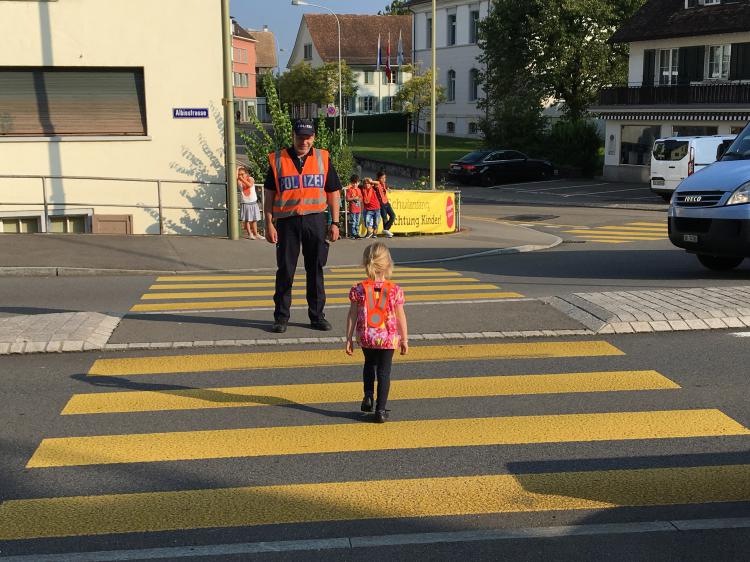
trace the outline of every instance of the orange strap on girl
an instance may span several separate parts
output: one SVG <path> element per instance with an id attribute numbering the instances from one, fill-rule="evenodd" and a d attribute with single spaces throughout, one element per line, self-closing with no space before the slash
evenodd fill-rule
<path id="1" fill-rule="evenodd" d="M 365 310 L 367 321 L 367 326 L 373 328 L 384 328 L 388 316 L 387 305 L 389 295 L 393 288 L 393 284 L 388 281 L 384 281 L 381 287 L 376 288 L 374 280 L 364 280 L 362 284 L 364 290 L 365 302 Z"/>

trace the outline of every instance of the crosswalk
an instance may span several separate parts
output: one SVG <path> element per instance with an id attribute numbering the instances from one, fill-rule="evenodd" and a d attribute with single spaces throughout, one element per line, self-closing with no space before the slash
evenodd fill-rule
<path id="1" fill-rule="evenodd" d="M 632 242 L 651 241 L 656 241 L 668 239 L 667 227 L 664 222 L 631 222 L 622 225 L 602 226 L 582 228 L 583 227 L 564 229 L 563 232 L 589 242 L 594 242 L 606 244 L 620 244 Z"/>
<path id="2" fill-rule="evenodd" d="M 140 298 L 140 302 L 131 307 L 131 312 L 149 313 L 191 311 L 264 309 L 273 307 L 275 274 L 230 275 L 178 275 L 160 276 Z M 410 302 L 450 302 L 495 300 L 521 298 L 523 295 L 457 272 L 441 268 L 398 267 L 393 280 L 404 287 Z M 326 272 L 327 305 L 349 304 L 348 294 L 351 287 L 362 279 L 364 275 L 361 268 L 338 267 Z M 292 306 L 306 306 L 304 282 L 304 274 L 299 274 L 300 279 L 292 293 Z"/>
<path id="3" fill-rule="evenodd" d="M 750 430 L 709 402 L 690 409 L 679 399 L 684 391 L 675 380 L 653 369 L 632 370 L 640 361 L 605 340 L 415 345 L 407 356 L 397 358 L 391 393 L 392 420 L 382 426 L 357 417 L 361 388 L 358 357 L 350 358 L 339 348 L 242 353 L 219 353 L 96 359 L 84 378 L 102 386 L 100 390 L 72 395 L 58 417 L 62 427 L 95 427 L 94 433 L 43 437 L 24 467 L 38 481 L 64 470 L 66 479 L 86 479 L 92 470 L 157 466 L 175 478 L 160 480 L 159 488 L 138 489 L 143 482 L 135 477 L 132 489 L 100 490 L 95 494 L 6 499 L 0 506 L 0 541 L 280 525 L 432 517 L 451 517 L 736 502 L 750 502 L 750 464 L 673 464 L 656 461 L 652 466 L 587 466 L 582 459 L 574 470 L 508 470 L 507 446 L 533 451 L 542 446 L 586 444 L 605 453 L 625 443 L 685 443 L 684 452 L 693 451 L 690 439 L 750 440 Z M 482 465 L 467 471 L 435 473 L 416 465 L 408 478 L 401 471 L 411 452 L 424 451 L 437 458 L 447 449 L 466 450 L 483 447 L 493 451 Z M 238 486 L 205 485 L 200 462 L 251 463 L 276 458 L 280 466 L 271 483 L 256 483 L 251 469 Z M 246 414 L 291 406 L 356 412 L 353 416 L 302 423 L 248 423 Z M 366 473 L 355 479 L 345 470 L 353 454 L 405 454 L 400 466 L 384 467 L 375 479 Z M 499 411 L 498 401 L 505 403 L 554 396 L 553 409 L 521 415 Z M 312 469 L 326 455 L 328 465 L 342 468 L 311 481 L 285 481 L 284 466 Z M 660 408 L 633 407 L 633 402 L 616 401 L 633 393 L 654 398 Z M 227 427 L 214 427 L 211 412 L 234 412 Z M 122 430 L 145 415 L 149 432 Z M 614 406 L 591 411 L 584 403 L 611 398 Z M 410 419 L 408 406 L 427 402 L 434 406 Z M 287 373 L 286 384 L 257 384 L 280 376 Z M 479 414 L 467 401 L 483 401 L 487 408 Z M 235 381 L 240 374 L 248 384 L 221 385 L 216 382 Z M 315 380 L 322 368 L 332 370 L 329 379 Z M 175 422 L 191 414 L 190 428 Z M 579 366 L 578 370 L 564 369 L 567 363 Z M 149 380 L 148 390 L 137 382 Z"/>

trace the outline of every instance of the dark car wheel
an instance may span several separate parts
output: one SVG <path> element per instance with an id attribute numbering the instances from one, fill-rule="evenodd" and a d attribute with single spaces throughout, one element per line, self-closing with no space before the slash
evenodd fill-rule
<path id="1" fill-rule="evenodd" d="M 481 186 L 486 187 L 490 187 L 495 185 L 496 181 L 493 174 L 489 172 L 484 172 L 480 177 L 480 182 Z"/>
<path id="2" fill-rule="evenodd" d="M 701 264 L 710 270 L 719 271 L 728 271 L 733 269 L 740 265 L 744 261 L 744 257 L 736 257 L 714 256 L 703 254 L 698 254 L 697 257 Z"/>

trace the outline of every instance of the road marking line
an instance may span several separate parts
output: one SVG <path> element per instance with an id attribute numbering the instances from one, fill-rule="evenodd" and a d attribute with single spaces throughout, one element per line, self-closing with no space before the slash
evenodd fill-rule
<path id="1" fill-rule="evenodd" d="M 750 337 L 750 332 L 740 332 L 738 333 L 732 333 L 731 335 L 735 337 L 745 338 Z"/>
<path id="2" fill-rule="evenodd" d="M 234 281 L 275 280 L 275 274 L 273 275 L 179 275 L 161 276 L 157 277 L 156 282 L 160 282 L 164 281 L 171 282 L 224 281 Z M 459 277 L 463 275 L 459 272 L 449 271 L 440 271 L 428 272 L 418 271 L 412 272 L 399 269 L 397 276 L 401 278 L 412 277 Z M 358 274 L 354 273 L 348 274 L 338 274 L 326 273 L 325 279 L 350 279 L 354 281 L 361 281 L 363 277 L 363 273 L 360 269 Z"/>
<path id="3" fill-rule="evenodd" d="M 719 410 L 706 409 L 580 414 L 566 414 L 389 422 L 385 427 L 371 423 L 355 423 L 283 427 L 206 430 L 178 432 L 53 438 L 43 439 L 25 468 L 40 468 L 276 456 L 454 447 L 685 438 L 750 435 L 750 431 Z"/>
<path id="4" fill-rule="evenodd" d="M 257 353 L 181 355 L 108 359 L 97 359 L 87 374 L 101 376 L 126 376 L 175 373 L 190 373 L 220 371 L 312 367 L 317 366 L 362 365 L 360 355 L 349 356 L 338 349 L 310 349 L 302 351 L 288 351 Z M 407 356 L 395 356 L 396 362 L 437 362 L 491 359 L 519 359 L 567 357 L 620 356 L 625 353 L 605 341 L 551 341 L 541 342 L 441 345 L 420 345 L 411 347 Z"/>
<path id="5" fill-rule="evenodd" d="M 440 267 L 405 267 L 398 269 L 402 272 L 406 273 L 429 272 L 451 272 L 453 271 Z M 326 270 L 327 271 L 335 274 L 344 273 L 353 273 L 362 275 L 362 267 L 333 267 Z"/>
<path id="6" fill-rule="evenodd" d="M 668 230 L 665 226 L 653 227 L 632 226 L 622 225 L 624 226 L 603 226 L 595 227 L 596 230 L 610 230 L 627 231 L 649 233 L 662 233 L 667 234 Z"/>
<path id="7" fill-rule="evenodd" d="M 62 411 L 61 415 L 73 415 L 226 408 L 294 404 L 344 403 L 356 401 L 362 390 L 362 382 L 344 382 L 339 383 L 207 388 L 78 394 L 72 397 Z M 439 399 L 444 398 L 599 392 L 679 389 L 679 385 L 655 371 L 610 371 L 600 372 L 529 375 L 517 375 L 399 380 L 393 382 L 388 400 Z"/>
<path id="8" fill-rule="evenodd" d="M 275 304 L 271 298 L 261 300 L 213 301 L 185 303 L 136 304 L 130 308 L 130 312 L 147 311 L 197 310 L 206 309 L 239 308 L 271 307 Z M 409 295 L 407 303 L 425 301 L 434 302 L 464 300 L 470 300 L 474 301 L 484 299 L 523 298 L 521 294 L 513 292 L 487 292 L 485 293 L 429 294 Z M 326 304 L 347 304 L 351 302 L 348 297 L 332 297 L 326 299 Z M 305 298 L 293 299 L 293 306 L 297 305 L 302 306 Z"/>
<path id="9" fill-rule="evenodd" d="M 750 528 L 750 518 L 724 518 L 719 519 L 670 520 L 664 521 L 570 525 L 500 529 L 394 534 L 390 535 L 341 537 L 301 540 L 268 541 L 251 543 L 238 543 L 168 547 L 145 549 L 117 550 L 58 554 L 8 556 L 3 558 L 3 562 L 118 562 L 126 560 L 146 560 L 203 557 L 225 557 L 235 555 L 286 552 L 300 552 L 328 550 L 350 550 L 383 546 L 399 546 L 518 540 L 529 540 L 586 536 L 678 532 L 702 530 L 722 530 Z"/>
<path id="10" fill-rule="evenodd" d="M 662 236 L 658 236 L 653 233 L 649 233 L 645 232 L 641 233 L 627 231 L 615 230 L 584 229 L 583 229 L 578 229 L 574 230 L 566 230 L 565 233 L 573 234 L 592 235 L 602 235 L 608 237 L 626 237 L 636 239 L 640 238 L 661 239 L 666 238 L 666 235 Z"/>
<path id="11" fill-rule="evenodd" d="M 627 223 L 629 227 L 630 226 L 655 226 L 664 227 L 666 226 L 666 222 L 630 222 L 632 223 Z"/>
<path id="12" fill-rule="evenodd" d="M 231 290 L 190 292 L 148 293 L 141 296 L 141 300 L 166 300 L 240 297 L 266 297 L 274 295 L 275 290 L 261 289 L 262 290 L 239 291 Z M 438 289 L 444 293 L 455 291 L 488 290 L 498 290 L 498 286 L 491 284 L 457 284 L 455 285 L 447 285 Z M 425 286 L 413 286 L 408 289 L 410 293 L 419 292 L 433 292 L 437 290 L 435 284 Z M 338 287 L 328 290 L 326 294 L 339 295 L 348 295 L 352 286 Z M 292 295 L 303 297 L 307 294 L 305 289 L 297 289 L 292 291 Z"/>
<path id="13" fill-rule="evenodd" d="M 279 524 L 513 513 L 526 513 L 568 510 L 587 510 L 750 501 L 750 465 L 714 466 L 556 473 L 470 476 L 245 487 L 216 489 L 14 500 L 6 500 L 0 506 L 0 540 L 13 540 L 212 528 L 225 528 Z"/>
<path id="14" fill-rule="evenodd" d="M 205 283 L 164 283 L 151 285 L 148 290 L 185 290 L 196 289 L 253 288 L 262 288 L 275 287 L 275 282 L 234 282 L 222 283 L 218 282 L 214 283 L 207 282 Z M 432 279 L 427 278 L 403 279 L 395 277 L 391 280 L 397 284 L 404 285 L 430 283 L 452 284 L 461 283 L 477 283 L 482 282 L 478 279 L 469 277 L 439 278 Z M 334 286 L 344 286 L 351 287 L 354 283 L 347 280 L 326 280 L 325 287 Z"/>

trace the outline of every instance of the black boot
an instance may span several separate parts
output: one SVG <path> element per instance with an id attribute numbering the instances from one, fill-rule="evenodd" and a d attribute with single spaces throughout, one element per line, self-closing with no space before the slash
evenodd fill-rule
<path id="1" fill-rule="evenodd" d="M 376 410 L 374 419 L 375 423 L 384 423 L 388 420 L 389 416 L 387 410 Z"/>
<path id="2" fill-rule="evenodd" d="M 372 412 L 374 408 L 373 398 L 372 396 L 368 396 L 366 395 L 363 400 L 361 404 L 361 411 L 366 412 Z"/>

